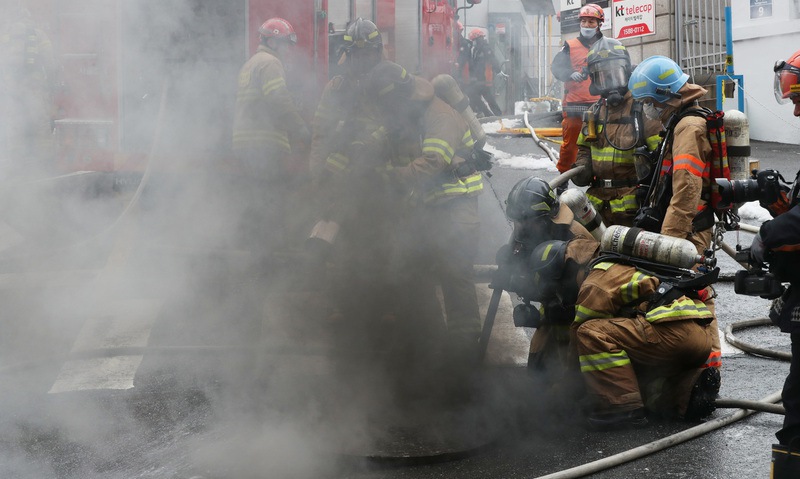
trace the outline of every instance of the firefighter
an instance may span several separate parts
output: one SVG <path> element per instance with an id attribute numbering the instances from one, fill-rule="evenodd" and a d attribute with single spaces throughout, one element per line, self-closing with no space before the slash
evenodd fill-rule
<path id="1" fill-rule="evenodd" d="M 791 283 L 788 289 L 779 299 L 774 301 L 770 309 L 769 317 L 782 331 L 790 334 L 792 356 L 790 370 L 783 387 L 782 399 L 786 412 L 782 428 L 775 435 L 784 447 L 781 455 L 773 448 L 773 478 L 778 479 L 792 478 L 800 476 L 800 462 L 795 454 L 786 454 L 786 447 L 796 444 L 789 449 L 794 449 L 800 440 L 800 331 L 796 319 L 800 314 L 800 274 L 800 254 L 800 207 L 798 201 L 800 186 L 800 171 L 790 191 L 789 206 L 785 212 L 775 211 L 779 215 L 763 224 L 750 249 L 751 265 L 762 265 L 767 260 L 779 281 Z M 794 116 L 800 117 L 800 49 L 784 61 L 776 62 L 774 69 L 775 74 L 774 93 L 779 103 L 794 103 Z"/>
<path id="2" fill-rule="evenodd" d="M 468 39 L 464 33 L 464 26 L 461 21 L 457 21 L 456 27 L 457 29 L 457 41 L 455 44 L 456 52 L 456 58 L 454 68 L 453 76 L 457 81 L 462 90 L 466 91 L 469 84 L 470 76 L 469 65 L 472 49 L 472 42 Z"/>
<path id="3" fill-rule="evenodd" d="M 583 130 L 578 139 L 578 153 L 575 166 L 584 166 L 584 172 L 571 180 L 578 186 L 589 186 L 586 194 L 607 226 L 617 224 L 631 227 L 639 206 L 636 194 L 640 180 L 647 185 L 647 173 L 638 174 L 636 161 L 644 159 L 641 163 L 646 170 L 660 141 L 659 133 L 662 127 L 660 121 L 643 118 L 640 105 L 634 101 L 628 89 L 628 82 L 631 72 L 630 57 L 625 47 L 617 40 L 603 37 L 593 45 L 588 54 L 588 68 L 591 84 L 589 89 L 591 93 L 600 95 L 600 100 L 592 106 L 587 114 L 591 121 L 584 120 Z"/>
<path id="4" fill-rule="evenodd" d="M 392 320 L 395 315 L 386 268 L 391 254 L 390 230 L 400 221 L 396 210 L 381 185 L 379 173 L 386 170 L 386 135 L 378 117 L 374 102 L 367 101 L 364 89 L 368 73 L 384 59 L 382 37 L 376 25 L 368 20 L 359 17 L 349 25 L 345 35 L 340 63 L 345 67 L 344 74 L 333 77 L 325 87 L 314 118 L 310 162 L 310 169 L 318 200 L 320 216 L 328 224 L 334 223 L 337 230 L 336 247 L 331 246 L 336 273 L 330 282 L 331 310 L 327 318 L 335 323 L 346 317 L 352 320 L 362 317 L 367 322 L 371 317 L 373 325 Z"/>
<path id="5" fill-rule="evenodd" d="M 35 25 L 29 14 L 22 6 L 19 0 L 0 0 L 0 93 L 0 103 L 3 113 L 0 117 L 0 163 L 5 175 L 39 175 L 53 170 L 54 150 L 53 130 L 57 112 L 55 97 L 59 84 L 56 63 L 52 45 L 46 33 Z"/>
<path id="6" fill-rule="evenodd" d="M 698 296 L 695 286 L 684 286 L 673 278 L 637 268 L 633 262 L 621 262 L 618 257 L 601 256 L 593 261 L 584 280 L 582 269 L 549 286 L 550 290 L 570 291 L 579 286 L 574 321 L 570 330 L 571 341 L 577 351 L 580 367 L 592 405 L 588 420 L 589 427 L 601 430 L 643 426 L 647 424 L 646 409 L 666 418 L 675 417 L 696 421 L 712 412 L 719 384 L 707 384 L 705 375 L 698 379 L 697 370 L 707 359 L 713 343 L 713 315 Z M 541 244 L 534 252 L 532 268 L 545 283 L 553 282 L 554 272 L 564 268 L 566 248 L 561 240 Z"/>
<path id="7" fill-rule="evenodd" d="M 492 86 L 493 74 L 500 71 L 500 66 L 486 38 L 485 31 L 475 27 L 469 34 L 469 40 L 471 44 L 471 53 L 469 61 L 469 73 L 470 77 L 469 92 L 470 104 L 476 112 L 486 117 L 491 116 L 500 116 L 502 112 L 494 97 Z"/>
<path id="8" fill-rule="evenodd" d="M 664 235 L 690 240 L 701 256 L 710 248 L 715 221 L 714 212 L 710 204 L 712 178 L 710 172 L 710 162 L 712 147 L 708 138 L 706 119 L 690 114 L 699 107 L 698 102 L 707 92 L 704 88 L 688 81 L 689 76 L 683 72 L 678 64 L 667 57 L 654 56 L 645 60 L 634 69 L 627 85 L 635 100 L 642 102 L 645 116 L 666 125 L 672 140 L 670 144 L 665 145 L 666 151 L 660 171 L 652 173 L 659 175 L 653 195 L 656 211 L 663 211 L 663 215 L 654 222 L 646 218 L 637 218 L 636 225 Z M 719 380 L 709 376 L 718 376 L 721 365 L 721 348 L 716 319 L 712 322 L 714 343 L 708 360 L 698 373 L 706 374 L 710 383 Z M 714 313 L 714 292 L 710 288 L 707 292 L 706 307 Z M 715 371 L 704 371 L 709 368 Z"/>
<path id="9" fill-rule="evenodd" d="M 559 172 L 563 173 L 570 169 L 577 159 L 577 141 L 581 130 L 583 113 L 600 98 L 589 91 L 590 81 L 586 73 L 588 50 L 604 36 L 600 31 L 600 27 L 604 21 L 604 12 L 600 6 L 590 3 L 582 7 L 579 12 L 580 22 L 580 35 L 576 38 L 566 41 L 561 50 L 554 59 L 551 66 L 554 77 L 564 82 L 564 88 L 562 130 L 563 142 L 561 146 L 557 168 Z"/>
<path id="10" fill-rule="evenodd" d="M 260 44 L 255 54 L 247 61 L 239 72 L 232 138 L 233 151 L 243 167 L 242 190 L 244 190 L 242 227 L 244 239 L 261 261 L 270 257 L 273 248 L 289 247 L 286 231 L 285 197 L 291 190 L 292 172 L 295 168 L 290 164 L 292 149 L 308 145 L 311 135 L 287 87 L 284 69 L 281 58 L 289 54 L 298 39 L 291 24 L 282 18 L 270 18 L 259 27 Z"/>
<path id="11" fill-rule="evenodd" d="M 506 258 L 498 258 L 498 263 L 527 265 L 532 251 L 540 244 L 546 241 L 555 240 L 567 241 L 578 240 L 575 244 L 583 244 L 582 251 L 590 254 L 581 263 L 586 263 L 599 246 L 586 228 L 576 221 L 569 207 L 559 202 L 553 189 L 542 179 L 532 176 L 517 182 L 510 192 L 506 204 L 506 215 L 514 224 L 512 246 Z M 547 383 L 555 383 L 567 368 L 566 357 L 569 325 L 574 317 L 574 301 L 565 303 L 557 298 L 539 298 L 538 302 L 542 303 L 543 318 L 540 326 L 536 328 L 531 341 L 528 362 L 530 370 L 545 374 Z"/>
<path id="12" fill-rule="evenodd" d="M 394 191 L 400 200 L 414 208 L 416 226 L 407 228 L 406 235 L 409 244 L 404 246 L 416 256 L 411 261 L 420 266 L 417 276 L 423 278 L 430 267 L 441 287 L 447 319 L 447 333 L 455 355 L 467 361 L 476 360 L 481 324 L 473 275 L 473 265 L 478 246 L 480 227 L 478 211 L 478 196 L 484 188 L 481 175 L 470 162 L 474 144 L 468 124 L 458 113 L 435 95 L 433 85 L 425 79 L 410 74 L 401 66 L 391 62 L 381 62 L 371 73 L 368 88 L 369 99 L 376 103 L 389 137 L 392 164 L 385 176 L 386 187 Z"/>

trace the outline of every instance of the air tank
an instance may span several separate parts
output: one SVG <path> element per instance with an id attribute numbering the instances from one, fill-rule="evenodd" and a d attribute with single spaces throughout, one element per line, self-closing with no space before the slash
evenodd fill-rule
<path id="1" fill-rule="evenodd" d="M 634 228 L 618 225 L 613 225 L 606 229 L 601 242 L 601 251 L 610 252 L 644 259 L 663 264 L 689 269 L 696 264 L 706 264 L 713 265 L 714 258 L 707 259 L 704 255 L 698 255 L 696 248 L 690 241 L 646 231 L 639 228 Z"/>
<path id="2" fill-rule="evenodd" d="M 443 100 L 460 114 L 464 119 L 468 123 L 472 137 L 477 147 L 482 148 L 486 142 L 486 134 L 472 109 L 469 104 L 469 100 L 463 93 L 455 79 L 451 75 L 445 74 L 440 74 L 433 78 L 432 83 L 434 87 L 436 96 Z"/>
<path id="3" fill-rule="evenodd" d="M 582 190 L 575 188 L 565 190 L 559 197 L 559 200 L 570 208 L 578 222 L 582 224 L 593 236 L 596 240 L 601 241 L 604 235 L 606 228 L 596 210 Z"/>

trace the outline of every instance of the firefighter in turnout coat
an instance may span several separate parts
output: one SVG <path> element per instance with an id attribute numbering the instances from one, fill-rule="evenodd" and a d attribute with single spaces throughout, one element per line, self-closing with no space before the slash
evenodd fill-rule
<path id="1" fill-rule="evenodd" d="M 591 122 L 584 121 L 583 131 L 578 139 L 578 154 L 575 166 L 584 166 L 584 171 L 572 180 L 577 186 L 589 186 L 586 194 L 606 225 L 618 225 L 631 226 L 639 207 L 636 193 L 641 179 L 637 171 L 636 161 L 643 158 L 649 159 L 658 146 L 662 127 L 660 121 L 644 118 L 628 89 L 628 82 L 631 72 L 631 64 L 627 50 L 619 41 L 603 37 L 594 44 L 588 54 L 588 67 L 591 80 L 590 92 L 601 95 L 601 99 L 589 110 L 593 118 Z"/>

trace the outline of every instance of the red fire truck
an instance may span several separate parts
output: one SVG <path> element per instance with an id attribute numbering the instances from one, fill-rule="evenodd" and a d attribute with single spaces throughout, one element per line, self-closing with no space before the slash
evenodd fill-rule
<path id="1" fill-rule="evenodd" d="M 277 16 L 292 22 L 298 36 L 298 50 L 290 64 L 291 86 L 301 101 L 303 110 L 310 118 L 323 84 L 337 71 L 338 45 L 349 21 L 359 16 L 373 20 L 381 30 L 389 58 L 426 77 L 453 70 L 455 34 L 455 20 L 459 1 L 463 8 L 482 0 L 207 0 L 27 0 L 33 19 L 49 34 L 61 61 L 62 88 L 58 94 L 59 116 L 55 124 L 59 147 L 58 164 L 65 171 L 140 171 L 149 156 L 168 158 L 160 164 L 179 167 L 228 156 L 237 70 L 258 46 L 257 29 L 265 19 Z"/>

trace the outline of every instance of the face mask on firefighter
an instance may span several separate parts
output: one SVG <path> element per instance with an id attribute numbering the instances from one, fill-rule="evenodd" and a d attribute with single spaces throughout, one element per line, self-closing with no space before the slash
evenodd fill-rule
<path id="1" fill-rule="evenodd" d="M 660 107 L 651 102 L 648 102 L 643 105 L 643 112 L 648 119 L 661 121 L 660 120 L 665 107 Z"/>
<path id="2" fill-rule="evenodd" d="M 592 90 L 601 96 L 608 99 L 610 103 L 614 106 L 618 105 L 627 91 L 627 87 L 629 74 L 629 67 L 627 62 L 623 59 L 613 59 L 594 63 L 589 66 L 589 71 L 592 84 Z"/>
<path id="3" fill-rule="evenodd" d="M 580 27 L 580 35 L 585 38 L 588 39 L 592 38 L 596 35 L 597 31 L 597 28 Z"/>
<path id="4" fill-rule="evenodd" d="M 346 50 L 346 58 L 347 64 L 352 74 L 356 76 L 364 76 L 381 61 L 381 54 L 380 50 L 373 48 L 354 48 L 356 47 Z"/>
<path id="5" fill-rule="evenodd" d="M 533 218 L 520 221 L 515 219 L 513 234 L 515 240 L 519 242 L 532 247 L 540 243 L 546 239 L 547 225 L 548 219 L 540 218 Z"/>

